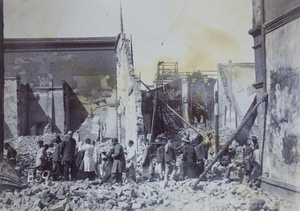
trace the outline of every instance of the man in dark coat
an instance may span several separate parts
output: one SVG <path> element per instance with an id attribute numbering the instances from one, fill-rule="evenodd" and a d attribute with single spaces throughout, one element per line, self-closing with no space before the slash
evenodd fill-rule
<path id="1" fill-rule="evenodd" d="M 76 179 L 77 169 L 76 171 L 75 157 L 76 141 L 72 137 L 73 134 L 72 131 L 68 131 L 68 135 L 66 140 L 62 142 L 62 162 L 64 166 L 64 179 L 68 181 L 69 179 L 69 170 L 71 167 L 71 179 L 74 180 Z"/>
<path id="2" fill-rule="evenodd" d="M 185 144 L 183 147 L 183 159 L 182 157 L 183 163 L 183 170 L 185 171 L 184 174 L 187 178 L 195 178 L 196 176 L 195 170 L 196 158 L 196 154 L 195 150 L 193 146 L 188 139 L 183 139 L 183 140 Z"/>
<path id="3" fill-rule="evenodd" d="M 154 172 L 154 169 L 152 164 L 153 154 L 153 148 L 150 144 L 148 139 L 147 138 L 144 142 L 145 146 L 143 153 L 142 164 L 143 169 L 142 174 L 143 179 L 145 180 L 152 181 Z"/>
<path id="4" fill-rule="evenodd" d="M 203 142 L 203 137 L 204 136 L 200 135 L 195 139 L 195 149 L 197 161 L 197 166 L 195 170 L 196 170 L 196 176 L 200 176 L 204 171 L 204 160 L 207 159 L 207 152 L 204 141 Z"/>
<path id="5" fill-rule="evenodd" d="M 62 149 L 62 139 L 61 141 L 59 134 L 54 140 L 53 142 L 56 144 L 55 147 L 52 157 L 53 167 L 53 181 L 56 181 L 61 174 L 62 176 L 63 171 L 62 170 L 61 163 L 62 157 L 61 153 Z"/>
<path id="6" fill-rule="evenodd" d="M 164 177 L 163 188 L 165 188 L 167 186 L 169 177 L 171 174 L 175 166 L 176 160 L 176 156 L 174 147 L 171 139 L 170 138 L 164 148 L 164 152 L 165 166 L 165 173 Z"/>
<path id="7" fill-rule="evenodd" d="M 7 162 L 12 165 L 15 165 L 16 164 L 16 160 L 17 152 L 15 149 L 10 146 L 10 144 L 6 142 L 4 145 L 4 149 L 8 150 L 7 151 Z"/>
<path id="8" fill-rule="evenodd" d="M 103 155 L 103 163 L 104 161 L 103 168 L 103 175 L 101 181 L 100 185 L 101 184 L 105 183 L 103 182 L 108 182 L 111 177 L 111 172 L 114 160 L 111 155 L 113 154 L 113 149 L 114 151 L 113 147 L 108 153 L 104 152 L 102 153 Z"/>
<path id="9" fill-rule="evenodd" d="M 117 138 L 113 138 L 112 140 L 113 148 L 113 152 L 111 156 L 114 160 L 111 173 L 112 181 L 117 183 L 122 184 L 122 173 L 126 171 L 126 162 L 123 147 L 118 143 L 118 139 Z"/>

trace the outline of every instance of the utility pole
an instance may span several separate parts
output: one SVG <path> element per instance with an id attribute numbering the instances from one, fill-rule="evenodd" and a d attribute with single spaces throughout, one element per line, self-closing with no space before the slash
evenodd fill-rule
<path id="1" fill-rule="evenodd" d="M 124 31 L 123 24 L 123 20 L 122 9 L 122 5 L 121 0 L 120 1 L 120 19 L 121 29 L 121 33 L 125 32 Z"/>
<path id="2" fill-rule="evenodd" d="M 4 32 L 3 13 L 3 0 L 0 0 L 0 19 L 1 17 L 0 26 L 0 161 L 2 161 L 4 152 Z"/>

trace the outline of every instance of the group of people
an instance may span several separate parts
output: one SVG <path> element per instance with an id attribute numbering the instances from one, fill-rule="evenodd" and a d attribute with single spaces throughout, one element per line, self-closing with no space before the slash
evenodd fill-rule
<path id="1" fill-rule="evenodd" d="M 136 182 L 137 153 L 133 141 L 129 139 L 125 152 L 123 147 L 119 142 L 117 138 L 112 138 L 112 147 L 109 152 L 102 152 L 95 146 L 96 142 L 86 138 L 84 142 L 77 142 L 73 137 L 72 131 L 69 131 L 63 141 L 58 135 L 53 141 L 50 146 L 41 140 L 37 142 L 39 148 L 37 152 L 35 163 L 34 176 L 46 170 L 50 171 L 54 181 L 59 180 L 66 180 L 64 181 L 83 179 L 89 178 L 90 181 L 96 178 L 101 178 L 101 183 L 110 181 L 113 183 L 123 183 L 123 173 L 126 173 L 126 178 Z M 203 136 L 199 134 L 195 139 L 191 140 L 187 134 L 182 139 L 182 145 L 178 147 L 175 146 L 173 139 L 168 138 L 163 134 L 158 136 L 152 144 L 146 139 L 144 142 L 145 146 L 143 153 L 142 165 L 143 169 L 142 178 L 152 181 L 156 171 L 159 178 L 163 182 L 163 186 L 166 187 L 170 177 L 174 178 L 176 172 L 178 172 L 178 180 L 183 180 L 189 178 L 197 178 L 203 173 L 206 161 L 208 157 L 208 150 L 204 141 Z M 252 137 L 243 148 L 243 161 L 245 173 L 245 182 L 248 183 L 252 180 L 258 180 L 260 175 L 260 170 L 258 154 L 258 143 L 256 135 Z M 7 161 L 12 165 L 16 164 L 17 151 L 11 147 L 9 143 L 5 143 L 4 147 L 7 151 Z M 54 147 L 52 157 L 47 153 L 48 147 Z M 231 162 L 226 159 L 226 164 Z"/>
<path id="2" fill-rule="evenodd" d="M 110 178 L 113 183 L 122 183 L 122 175 L 126 170 L 129 176 L 135 180 L 136 152 L 133 146 L 135 144 L 131 139 L 128 144 L 127 160 L 125 157 L 125 153 L 117 138 L 112 138 L 112 144 L 113 146 L 109 152 L 100 152 L 99 148 L 95 147 L 96 143 L 87 137 L 84 142 L 76 142 L 71 131 L 70 130 L 64 140 L 61 140 L 60 136 L 58 136 L 53 140 L 51 145 L 54 147 L 53 153 L 51 157 L 46 153 L 50 145 L 44 144 L 42 140 L 38 141 L 39 148 L 36 157 L 34 176 L 36 176 L 37 172 L 41 172 L 45 170 L 50 170 L 54 181 L 59 180 L 69 181 L 70 180 L 86 179 L 93 180 L 96 178 L 101 178 L 103 182 L 107 182 Z M 127 168 L 125 167 L 127 162 Z"/>
<path id="3" fill-rule="evenodd" d="M 159 177 L 163 182 L 163 186 L 166 187 L 168 183 L 169 177 L 174 177 L 176 168 L 177 168 L 176 163 L 178 155 L 182 153 L 182 159 L 180 160 L 179 173 L 179 180 L 190 178 L 196 178 L 204 171 L 204 167 L 205 159 L 207 159 L 207 150 L 202 135 L 197 136 L 194 140 L 190 141 L 188 136 L 183 137 L 182 141 L 182 145 L 179 147 L 175 147 L 173 139 L 169 139 L 163 134 L 157 137 L 154 143 L 152 143 L 152 150 L 154 146 L 158 146 L 153 150 L 157 153 L 152 153 L 148 140 L 146 140 L 146 147 L 144 151 L 143 162 L 142 160 L 143 170 L 143 176 L 151 181 L 152 178 L 155 172 L 155 165 L 158 172 Z M 156 163 L 153 163 L 151 159 L 155 157 L 156 159 Z"/>

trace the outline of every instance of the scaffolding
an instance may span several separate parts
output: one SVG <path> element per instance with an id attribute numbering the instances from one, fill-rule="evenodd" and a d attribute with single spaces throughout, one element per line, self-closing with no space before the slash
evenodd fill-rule
<path id="1" fill-rule="evenodd" d="M 167 84 L 179 78 L 178 69 L 178 62 L 169 62 L 159 61 L 157 65 L 157 71 L 156 78 L 154 81 L 155 85 L 156 83 L 156 88 L 163 87 L 164 87 L 164 84 Z"/>

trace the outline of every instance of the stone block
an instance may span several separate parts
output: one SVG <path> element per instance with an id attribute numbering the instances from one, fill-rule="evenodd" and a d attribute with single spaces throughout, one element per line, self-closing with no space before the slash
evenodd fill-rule
<path id="1" fill-rule="evenodd" d="M 3 199 L 3 204 L 10 205 L 11 205 L 13 201 L 12 201 L 11 197 L 7 196 Z"/>
<path id="2" fill-rule="evenodd" d="M 245 192 L 247 192 L 247 187 L 243 185 L 238 185 L 235 190 L 236 195 L 237 194 L 241 194 Z"/>
<path id="3" fill-rule="evenodd" d="M 136 198 L 138 197 L 138 195 L 134 189 L 132 189 L 130 195 L 131 197 Z"/>
<path id="4" fill-rule="evenodd" d="M 101 194 L 102 194 L 109 197 L 112 195 L 112 192 L 107 190 L 101 190 Z"/>
<path id="5" fill-rule="evenodd" d="M 118 202 L 118 207 L 123 210 L 126 209 L 130 208 L 129 207 L 129 204 L 126 202 Z"/>
<path id="6" fill-rule="evenodd" d="M 142 208 L 142 203 L 140 203 L 136 202 L 132 204 L 132 209 L 138 209 Z"/>
<path id="7" fill-rule="evenodd" d="M 31 189 L 33 194 L 36 194 L 41 192 L 42 190 L 42 188 L 38 185 L 39 186 L 35 186 Z"/>
<path id="8" fill-rule="evenodd" d="M 260 211 L 263 207 L 265 203 L 265 200 L 255 197 L 256 198 L 252 198 L 250 202 L 249 211 Z"/>
<path id="9" fill-rule="evenodd" d="M 79 191 L 73 191 L 74 196 L 78 196 L 82 198 L 84 198 L 86 194 L 86 191 L 80 190 L 82 191 L 77 190 Z"/>
<path id="10" fill-rule="evenodd" d="M 64 186 L 60 186 L 59 188 L 58 186 L 57 193 L 58 194 L 65 195 L 65 187 Z"/>
<path id="11" fill-rule="evenodd" d="M 48 210 L 51 211 L 64 211 L 67 203 L 67 199 L 63 199 L 65 200 L 60 201 L 52 206 L 50 206 Z"/>
<path id="12" fill-rule="evenodd" d="M 272 201 L 269 203 L 264 205 L 264 210 L 275 211 L 279 211 L 280 203 L 277 201 Z"/>
<path id="13" fill-rule="evenodd" d="M 163 204 L 164 203 L 164 199 L 158 199 L 157 202 L 159 204 Z"/>
<path id="14" fill-rule="evenodd" d="M 239 208 L 241 205 L 241 201 L 236 199 L 232 199 L 231 198 L 230 203 L 234 208 Z"/>

